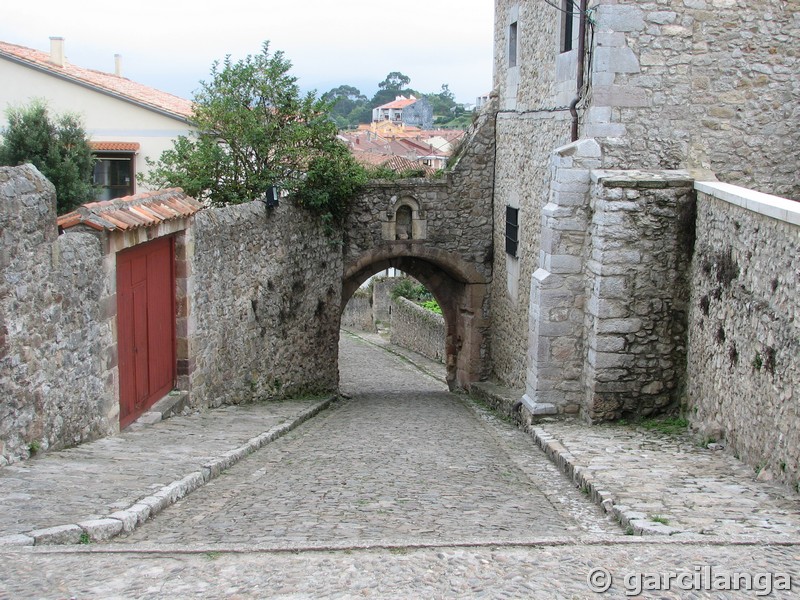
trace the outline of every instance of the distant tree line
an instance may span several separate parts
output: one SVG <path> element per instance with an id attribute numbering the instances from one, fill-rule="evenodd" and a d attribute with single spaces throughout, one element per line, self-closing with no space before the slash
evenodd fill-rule
<path id="1" fill-rule="evenodd" d="M 331 118 L 339 129 L 355 129 L 360 124 L 370 123 L 372 119 L 372 109 L 392 101 L 399 95 L 407 97 L 413 95 L 418 98 L 425 98 L 432 104 L 434 115 L 434 125 L 439 127 L 464 128 L 472 121 L 464 106 L 457 102 L 448 84 L 443 84 L 439 93 L 422 93 L 409 87 L 412 79 L 402 73 L 395 71 L 388 74 L 386 78 L 378 84 L 378 92 L 370 99 L 357 88 L 350 85 L 341 85 L 328 91 L 322 95 L 322 100 L 331 104 Z"/>

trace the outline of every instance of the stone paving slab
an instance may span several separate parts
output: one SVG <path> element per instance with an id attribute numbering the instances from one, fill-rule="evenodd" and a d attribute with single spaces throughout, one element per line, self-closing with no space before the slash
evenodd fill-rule
<path id="1" fill-rule="evenodd" d="M 87 536 L 92 540 L 106 540 L 124 531 L 131 531 L 151 516 L 212 479 L 247 455 L 287 432 L 329 405 L 334 398 L 321 399 L 317 398 L 221 408 L 186 416 L 179 416 L 144 427 L 132 428 L 114 436 L 5 467 L 0 470 L 0 545 L 63 544 L 76 543 Z"/>
<path id="2" fill-rule="evenodd" d="M 688 434 L 668 434 L 629 425 L 607 424 L 592 426 L 573 420 L 544 419 L 535 423 L 530 430 L 534 438 L 556 464 L 599 503 L 637 534 L 723 536 L 733 538 L 756 538 L 761 540 L 800 539 L 800 495 L 781 484 L 757 480 L 753 469 L 726 452 L 702 447 Z"/>

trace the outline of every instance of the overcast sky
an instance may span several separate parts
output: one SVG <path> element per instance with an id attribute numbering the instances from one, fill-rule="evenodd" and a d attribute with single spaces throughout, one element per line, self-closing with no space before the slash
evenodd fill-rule
<path id="1" fill-rule="evenodd" d="M 476 97 L 492 89 L 493 0 L 406 0 L 392 4 L 370 0 L 225 0 L 213 3 L 202 0 L 141 0 L 129 4 L 95 0 L 3 0 L 0 10 L 0 40 L 49 52 L 49 36 L 64 36 L 67 60 L 79 66 L 113 72 L 115 52 L 123 56 L 123 76 L 190 99 L 200 80 L 207 79 L 212 62 L 229 54 L 235 59 L 260 52 L 262 41 L 270 40 L 272 50 L 283 50 L 294 66 L 293 71 L 303 89 L 322 92 L 342 84 L 353 85 L 371 97 L 388 72 L 400 71 L 411 78 L 411 87 L 426 93 L 440 91 L 442 83 L 447 83 L 459 102 L 473 103 Z"/>

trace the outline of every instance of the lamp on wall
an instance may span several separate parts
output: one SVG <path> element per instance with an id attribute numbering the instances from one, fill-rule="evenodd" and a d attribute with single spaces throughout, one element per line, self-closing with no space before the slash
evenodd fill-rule
<path id="1" fill-rule="evenodd" d="M 279 204 L 279 191 L 276 186 L 272 186 L 267 189 L 262 199 L 262 200 L 266 205 L 267 208 L 276 208 Z"/>

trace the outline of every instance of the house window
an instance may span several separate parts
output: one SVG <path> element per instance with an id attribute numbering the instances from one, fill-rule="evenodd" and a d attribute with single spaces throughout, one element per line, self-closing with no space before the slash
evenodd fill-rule
<path id="1" fill-rule="evenodd" d="M 573 32 L 575 12 L 574 0 L 562 0 L 561 23 L 561 46 L 560 50 L 562 53 L 571 51 L 573 48 Z"/>
<path id="2" fill-rule="evenodd" d="M 97 188 L 95 198 L 100 201 L 132 195 L 134 191 L 135 172 L 134 167 L 134 153 L 95 153 L 96 159 L 93 172 L 93 183 Z"/>
<path id="3" fill-rule="evenodd" d="M 512 256 L 517 257 L 519 234 L 519 228 L 518 217 L 519 209 L 508 206 L 506 208 L 506 222 L 505 245 L 506 252 Z"/>
<path id="4" fill-rule="evenodd" d="M 517 22 L 513 22 L 509 27 L 508 46 L 508 55 L 509 67 L 513 67 L 517 66 L 517 42 L 518 38 L 517 27 Z"/>

